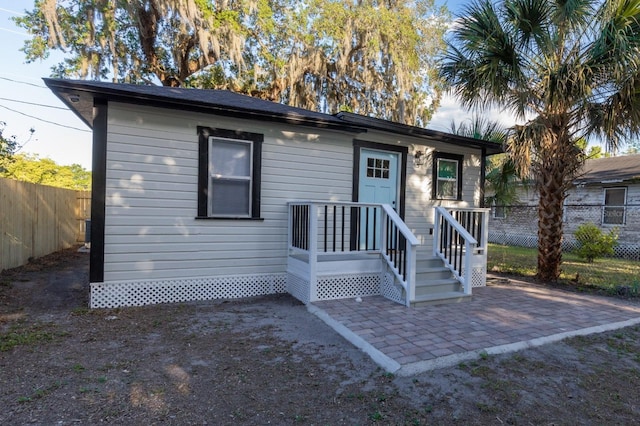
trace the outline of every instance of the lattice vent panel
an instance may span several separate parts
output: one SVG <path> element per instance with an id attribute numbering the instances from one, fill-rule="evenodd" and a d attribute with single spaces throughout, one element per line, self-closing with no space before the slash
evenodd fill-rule
<path id="1" fill-rule="evenodd" d="M 327 300 L 347 298 L 361 296 L 380 295 L 380 279 L 379 274 L 354 274 L 318 277 L 317 294 L 318 300 Z"/>
<path id="2" fill-rule="evenodd" d="M 397 284 L 396 279 L 394 275 L 390 273 L 385 273 L 381 287 L 381 292 L 384 297 L 388 299 L 401 304 L 405 304 L 404 290 L 401 286 Z"/>
<path id="3" fill-rule="evenodd" d="M 286 292 L 287 274 L 274 274 L 270 275 L 235 276 L 182 279 L 127 282 L 91 283 L 90 308 L 111 308 L 125 306 L 139 306 L 152 304 L 248 297 L 269 294 L 282 293 Z"/>
<path id="4" fill-rule="evenodd" d="M 301 301 L 302 303 L 307 304 L 310 302 L 310 283 L 306 280 L 299 277 L 293 274 L 289 273 L 287 276 L 287 292 L 297 299 Z"/>
<path id="5" fill-rule="evenodd" d="M 482 266 L 483 267 L 476 267 L 472 268 L 471 284 L 472 288 L 477 287 L 482 287 L 486 286 L 486 267 Z"/>
<path id="6" fill-rule="evenodd" d="M 614 250 L 615 256 L 620 258 L 632 260 L 640 260 L 640 245 L 625 245 L 621 244 L 613 248 Z"/>

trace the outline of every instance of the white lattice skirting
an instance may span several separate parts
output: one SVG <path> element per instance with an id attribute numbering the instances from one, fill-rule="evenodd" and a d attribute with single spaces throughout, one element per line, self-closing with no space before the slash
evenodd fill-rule
<path id="1" fill-rule="evenodd" d="M 383 281 L 381 284 L 381 294 L 386 298 L 400 304 L 405 304 L 405 300 L 404 289 L 398 284 L 396 284 L 396 280 L 395 276 L 391 273 L 385 273 L 383 277 Z"/>
<path id="2" fill-rule="evenodd" d="M 372 274 L 351 274 L 324 276 L 318 277 L 317 294 L 319 300 L 326 300 L 339 299 L 362 296 L 380 295 L 380 273 Z"/>
<path id="3" fill-rule="evenodd" d="M 286 292 L 287 274 L 271 274 L 267 275 L 251 275 L 197 278 L 99 283 L 91 283 L 90 308 L 111 308 L 127 306 L 139 306 L 152 304 L 237 298 L 248 297 Z"/>
<path id="4" fill-rule="evenodd" d="M 317 301 L 326 300 L 341 299 L 362 296 L 378 295 L 381 294 L 379 273 L 373 274 L 354 274 L 332 275 L 319 276 L 317 284 Z M 310 282 L 306 279 L 300 277 L 290 272 L 287 278 L 287 292 L 302 302 L 306 304 L 310 303 L 311 299 Z"/>
<path id="5" fill-rule="evenodd" d="M 486 286 L 486 266 L 482 265 L 483 266 L 476 266 L 472 268 L 471 284 L 472 288 L 481 287 Z"/>
<path id="6" fill-rule="evenodd" d="M 306 305 L 310 303 L 310 284 L 308 280 L 301 278 L 294 274 L 288 272 L 287 277 L 287 292 L 300 301 Z"/>

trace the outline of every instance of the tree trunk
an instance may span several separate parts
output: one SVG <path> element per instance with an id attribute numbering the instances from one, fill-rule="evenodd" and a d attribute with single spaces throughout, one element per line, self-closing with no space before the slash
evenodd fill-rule
<path id="1" fill-rule="evenodd" d="M 540 197 L 538 207 L 538 250 L 537 279 L 546 282 L 556 282 L 560 275 L 560 268 L 562 260 L 563 214 L 564 189 L 563 180 L 563 172 L 555 167 L 550 167 L 542 173 L 538 181 Z"/>

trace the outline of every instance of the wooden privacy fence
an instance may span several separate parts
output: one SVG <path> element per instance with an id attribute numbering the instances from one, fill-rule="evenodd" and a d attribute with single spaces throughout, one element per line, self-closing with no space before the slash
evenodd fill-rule
<path id="1" fill-rule="evenodd" d="M 91 192 L 70 190 L 0 178 L 0 271 L 25 264 L 31 258 L 39 257 L 84 241 L 85 229 L 85 220 L 90 217 Z"/>

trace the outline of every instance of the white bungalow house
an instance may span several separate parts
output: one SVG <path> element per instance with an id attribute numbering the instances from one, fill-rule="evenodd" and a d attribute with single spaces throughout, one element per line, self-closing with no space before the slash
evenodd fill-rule
<path id="1" fill-rule="evenodd" d="M 495 144 L 348 113 L 328 115 L 223 91 L 130 85 L 99 82 L 45 79 L 47 86 L 93 130 L 93 180 L 90 269 L 91 307 L 110 307 L 249 296 L 288 292 L 306 304 L 318 300 L 381 294 L 406 306 L 468 298 L 474 286 L 485 285 L 488 213 L 481 206 L 485 158 L 502 150 Z"/>

